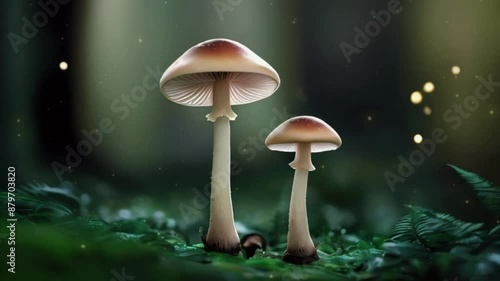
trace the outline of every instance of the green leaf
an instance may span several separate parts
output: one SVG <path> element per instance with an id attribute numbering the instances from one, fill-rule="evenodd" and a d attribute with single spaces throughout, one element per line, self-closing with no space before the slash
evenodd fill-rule
<path id="1" fill-rule="evenodd" d="M 498 234 L 500 231 L 500 225 L 498 225 L 492 229 L 489 233 L 489 236 L 491 236 L 495 234 Z"/>
<path id="2" fill-rule="evenodd" d="M 494 186 L 492 182 L 489 181 L 474 173 L 464 170 L 453 165 L 448 164 L 451 168 L 455 170 L 458 174 L 461 177 L 469 184 L 474 188 L 483 201 L 486 206 L 490 209 L 500 214 L 500 187 Z"/>
<path id="3" fill-rule="evenodd" d="M 405 242 L 398 242 L 388 241 L 382 245 L 386 252 L 386 257 L 398 257 L 402 259 L 422 258 L 426 258 L 430 255 L 430 251 L 422 245 L 413 243 Z"/>
<path id="4" fill-rule="evenodd" d="M 385 251 L 373 248 L 369 249 L 358 249 L 345 254 L 340 255 L 336 254 L 325 255 L 320 257 L 323 262 L 329 263 L 337 265 L 342 265 L 347 268 L 354 268 L 368 261 L 378 257 L 382 257 Z"/>
<path id="5" fill-rule="evenodd" d="M 36 184 L 20 185 L 14 194 L 15 203 L 17 211 L 16 215 L 32 222 L 53 221 L 63 217 L 86 214 L 88 213 L 85 200 L 81 200 L 74 192 L 72 185 L 63 183 L 61 186 L 52 187 L 44 184 Z M 6 192 L 0 192 L 0 204 L 6 204 L 9 194 Z"/>
<path id="6" fill-rule="evenodd" d="M 72 211 L 64 205 L 56 202 L 47 201 L 42 198 L 38 198 L 30 194 L 20 191 L 16 193 L 15 201 L 16 209 L 18 210 L 16 213 L 19 217 L 26 218 L 33 221 L 51 221 L 56 220 L 62 217 L 67 216 L 73 215 Z M 0 194 L 0 199 L 3 203 L 1 204 L 6 204 L 8 195 L 5 191 Z"/>
<path id="7" fill-rule="evenodd" d="M 472 223 L 462 221 L 448 214 L 437 213 L 423 208 L 415 207 L 411 207 L 410 213 L 399 221 L 396 225 L 391 239 L 395 241 L 418 243 L 430 249 L 448 249 L 454 245 L 461 244 L 477 244 L 481 242 L 480 238 L 476 236 L 476 231 L 482 227 L 483 223 Z"/>
<path id="8" fill-rule="evenodd" d="M 200 246 L 198 246 L 178 245 L 176 245 L 175 248 L 175 253 L 177 256 L 184 257 L 199 255 L 205 255 L 208 253 L 202 249 Z"/>

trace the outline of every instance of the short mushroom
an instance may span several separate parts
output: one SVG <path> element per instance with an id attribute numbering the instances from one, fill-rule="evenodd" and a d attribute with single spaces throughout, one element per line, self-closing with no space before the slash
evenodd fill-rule
<path id="1" fill-rule="evenodd" d="M 237 115 L 231 110 L 231 105 L 240 105 L 254 102 L 272 95 L 279 87 L 280 79 L 276 71 L 265 61 L 245 46 L 237 42 L 226 39 L 212 39 L 194 46 L 188 50 L 169 66 L 160 80 L 160 88 L 165 97 L 172 101 L 182 105 L 191 106 L 212 106 L 212 112 L 206 116 L 208 120 L 214 122 L 214 141 L 212 171 L 210 218 L 210 222 L 207 235 L 203 240 L 206 250 L 235 254 L 240 252 L 240 243 L 234 223 L 230 185 L 230 120 L 235 120 Z"/>
<path id="2" fill-rule="evenodd" d="M 319 258 L 309 232 L 306 204 L 306 199 L 308 172 L 316 170 L 311 161 L 311 153 L 335 150 L 340 146 L 342 142 L 337 132 L 322 120 L 311 116 L 298 116 L 285 121 L 271 132 L 265 141 L 266 146 L 271 150 L 287 152 L 295 152 L 295 160 L 289 164 L 295 171 L 291 197 L 289 216 L 289 228 L 287 240 L 287 248 L 283 257 L 284 261 L 297 264 L 305 264 L 318 260 Z"/>
<path id="3" fill-rule="evenodd" d="M 266 242 L 265 238 L 261 235 L 256 233 L 252 233 L 244 236 L 241 240 L 241 246 L 244 250 L 244 255 L 247 259 L 253 257 L 255 254 L 257 249 L 260 249 L 264 251 L 266 250 Z"/>

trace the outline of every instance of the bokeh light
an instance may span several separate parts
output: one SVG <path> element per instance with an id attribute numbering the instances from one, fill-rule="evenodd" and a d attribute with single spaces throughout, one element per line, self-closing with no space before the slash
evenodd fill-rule
<path id="1" fill-rule="evenodd" d="M 418 134 L 415 134 L 413 139 L 416 144 L 420 144 L 423 140 L 423 139 L 422 135 Z"/>
<path id="2" fill-rule="evenodd" d="M 64 61 L 61 61 L 59 65 L 59 68 L 64 71 L 68 69 L 68 63 Z"/>
<path id="3" fill-rule="evenodd" d="M 424 106 L 423 111 L 425 115 L 431 115 L 432 113 L 432 109 L 428 106 Z"/>
<path id="4" fill-rule="evenodd" d="M 452 74 L 456 75 L 460 74 L 461 69 L 460 68 L 459 66 L 453 66 L 451 69 Z"/>
<path id="5" fill-rule="evenodd" d="M 423 87 L 423 89 L 426 93 L 430 93 L 434 91 L 435 87 L 433 83 L 431 82 L 426 82 Z"/>
<path id="6" fill-rule="evenodd" d="M 413 104 L 418 104 L 422 102 L 423 98 L 422 94 L 418 91 L 416 91 L 411 94 L 410 99 Z"/>

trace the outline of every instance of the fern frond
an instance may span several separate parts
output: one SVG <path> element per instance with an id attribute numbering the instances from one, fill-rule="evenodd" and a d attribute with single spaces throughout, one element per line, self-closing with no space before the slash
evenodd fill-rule
<path id="1" fill-rule="evenodd" d="M 485 205 L 490 209 L 500 214 L 500 187 L 496 186 L 491 182 L 476 174 L 462 169 L 450 164 L 447 165 L 455 170 L 462 179 L 463 179 L 474 188 L 478 195 L 482 200 Z"/>
<path id="2" fill-rule="evenodd" d="M 474 234 L 484 225 L 481 223 L 473 223 L 462 221 L 448 214 L 438 213 L 427 209 L 416 207 L 411 207 L 410 213 L 399 221 L 396 225 L 393 232 L 392 240 L 402 242 L 410 242 L 420 244 L 430 249 L 448 249 L 454 245 L 463 244 L 476 244 L 481 242 L 481 239 Z"/>

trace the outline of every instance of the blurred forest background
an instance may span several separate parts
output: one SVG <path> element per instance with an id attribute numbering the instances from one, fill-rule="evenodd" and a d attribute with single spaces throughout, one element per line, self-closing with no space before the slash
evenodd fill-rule
<path id="1" fill-rule="evenodd" d="M 273 66 L 280 75 L 282 84 L 273 96 L 255 103 L 232 107 L 239 117 L 231 123 L 232 158 L 233 162 L 232 193 L 236 221 L 251 227 L 273 224 L 274 213 L 287 210 L 294 170 L 288 166 L 293 154 L 273 152 L 263 146 L 263 140 L 272 129 L 284 120 L 296 115 L 313 115 L 330 124 L 342 137 L 343 145 L 336 151 L 312 155 L 317 170 L 309 175 L 308 205 L 312 228 L 324 221 L 333 229 L 366 229 L 374 233 L 387 234 L 397 220 L 405 213 L 404 204 L 411 204 L 449 213 L 468 221 L 486 221 L 493 225 L 499 220 L 481 207 L 479 200 L 445 164 L 450 163 L 479 174 L 498 184 L 500 92 L 499 87 L 454 130 L 442 115 L 474 93 L 480 76 L 500 82 L 500 2 L 493 0 L 458 1 L 444 0 L 401 1 L 398 14 L 391 14 L 390 22 L 348 61 L 339 45 L 343 42 L 355 47 L 356 26 L 362 30 L 375 18 L 370 12 L 387 10 L 388 0 L 364 1 L 221 0 L 217 1 L 184 0 L 152 1 L 60 1 L 56 12 L 44 18 L 39 1 L 3 1 L 1 60 L 2 167 L 16 166 L 18 184 L 44 183 L 53 186 L 63 185 L 89 196 L 91 205 L 105 217 L 127 218 L 153 214 L 175 219 L 171 222 L 196 227 L 208 225 L 208 207 L 183 219 L 182 206 L 193 206 L 193 198 L 199 198 L 210 181 L 213 125 L 204 118 L 210 108 L 184 107 L 168 101 L 160 92 L 157 80 L 144 77 L 157 77 L 190 46 L 212 38 L 227 38 L 241 42 Z M 400 155 L 406 159 L 418 147 L 414 140 L 415 133 L 429 140 L 435 128 L 442 128 L 448 137 L 411 175 L 391 188 L 384 175 L 387 171 L 397 174 Z M 113 128 L 76 166 L 66 162 L 69 147 L 77 151 L 78 144 L 102 128 L 102 122 Z M 422 92 L 423 102 L 414 105 L 409 98 L 414 91 Z M 55 162 L 71 167 L 58 177 L 54 171 Z M 144 87 L 140 100 L 128 99 L 138 87 Z M 427 81 L 436 87 L 430 94 L 422 88 Z M 26 21 L 39 24 L 35 32 L 26 27 Z M 460 67 L 460 73 L 451 73 L 452 66 Z"/>

